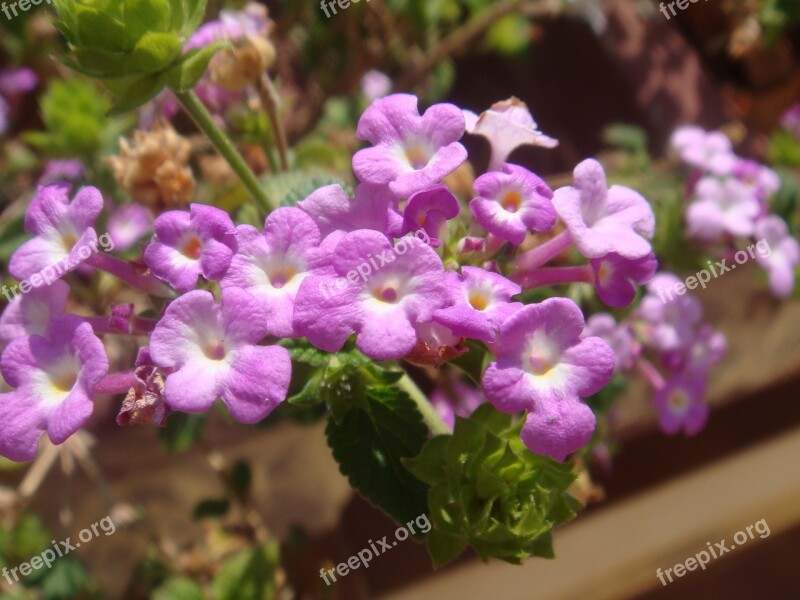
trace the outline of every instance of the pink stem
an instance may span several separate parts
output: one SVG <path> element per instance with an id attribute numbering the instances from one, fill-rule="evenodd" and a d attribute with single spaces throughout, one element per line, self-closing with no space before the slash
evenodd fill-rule
<path id="1" fill-rule="evenodd" d="M 636 363 L 639 370 L 652 387 L 657 391 L 665 387 L 666 383 L 663 377 L 650 361 L 641 357 Z"/>
<path id="2" fill-rule="evenodd" d="M 173 298 L 175 295 L 172 290 L 152 275 L 142 275 L 137 272 L 130 263 L 114 257 L 101 253 L 94 253 L 85 263 L 96 268 L 107 272 L 115 276 L 136 288 L 141 290 L 148 294 L 164 298 Z"/>
<path id="3" fill-rule="evenodd" d="M 114 395 L 116 394 L 127 393 L 130 389 L 138 384 L 138 379 L 133 371 L 108 375 L 93 388 L 94 393 Z"/>
<path id="4" fill-rule="evenodd" d="M 512 276 L 513 280 L 521 285 L 524 290 L 551 285 L 573 283 L 593 283 L 594 278 L 592 268 L 589 264 L 580 266 L 542 268 L 526 274 L 516 274 Z"/>
<path id="5" fill-rule="evenodd" d="M 542 266 L 554 258 L 566 249 L 572 244 L 572 240 L 568 230 L 566 230 L 537 247 L 524 253 L 515 259 L 513 263 L 519 273 L 525 273 Z"/>
<path id="6" fill-rule="evenodd" d="M 90 316 L 82 318 L 91 324 L 95 333 L 123 335 L 147 335 L 153 331 L 158 321 L 143 317 L 132 317 L 131 322 L 131 330 L 129 334 L 121 330 L 110 325 L 111 318 L 106 316 Z"/>

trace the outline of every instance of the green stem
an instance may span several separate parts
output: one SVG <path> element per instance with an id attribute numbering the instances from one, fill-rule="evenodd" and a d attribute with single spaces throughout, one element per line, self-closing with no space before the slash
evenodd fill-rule
<path id="1" fill-rule="evenodd" d="M 208 111 L 193 91 L 181 92 L 172 90 L 176 97 L 198 126 L 209 138 L 220 153 L 226 160 L 248 190 L 264 209 L 271 211 L 274 207 L 259 183 L 257 178 L 252 171 L 227 135 L 219 128 Z"/>
<path id="2" fill-rule="evenodd" d="M 447 435 L 453 434 L 451 430 L 440 418 L 426 396 L 419 388 L 409 375 L 405 374 L 397 383 L 398 388 L 407 393 L 414 402 L 422 416 L 423 420 L 430 430 L 436 435 L 444 434 Z"/>

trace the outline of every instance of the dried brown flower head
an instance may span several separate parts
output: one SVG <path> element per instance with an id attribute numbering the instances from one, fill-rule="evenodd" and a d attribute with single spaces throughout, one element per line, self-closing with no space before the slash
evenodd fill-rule
<path id="1" fill-rule="evenodd" d="M 152 131 L 136 130 L 132 142 L 124 138 L 120 139 L 120 154 L 106 159 L 120 185 L 127 191 L 136 202 L 156 208 L 172 208 L 183 207 L 189 203 L 194 193 L 195 181 L 193 174 L 188 165 L 191 152 L 191 145 L 189 141 L 176 133 L 169 123 L 159 121 Z"/>

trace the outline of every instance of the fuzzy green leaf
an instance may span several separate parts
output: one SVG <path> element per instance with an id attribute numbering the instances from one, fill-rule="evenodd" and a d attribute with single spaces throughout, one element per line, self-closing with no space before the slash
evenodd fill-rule
<path id="1" fill-rule="evenodd" d="M 392 387 L 371 387 L 367 391 L 365 400 L 346 412 L 340 422 L 330 419 L 326 430 L 328 442 L 343 474 L 348 477 L 351 485 L 365 498 L 400 523 L 405 523 L 427 512 L 426 492 L 428 486 L 414 477 L 403 465 L 403 459 L 417 456 L 427 438 L 427 429 L 414 403 L 404 392 Z"/>

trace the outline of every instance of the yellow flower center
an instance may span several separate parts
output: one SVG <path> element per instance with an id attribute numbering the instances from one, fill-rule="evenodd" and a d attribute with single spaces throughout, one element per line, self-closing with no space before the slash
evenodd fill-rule
<path id="1" fill-rule="evenodd" d="M 192 236 L 184 243 L 181 252 L 186 257 L 195 260 L 199 259 L 202 253 L 202 242 L 198 237 Z"/>
<path id="2" fill-rule="evenodd" d="M 469 297 L 469 302 L 471 306 L 475 309 L 479 311 L 484 311 L 489 306 L 490 302 L 488 298 L 484 294 L 477 292 L 472 292 Z"/>
<path id="3" fill-rule="evenodd" d="M 71 392 L 76 382 L 77 382 L 78 374 L 74 372 L 67 372 L 57 377 L 51 381 L 54 394 L 63 394 Z"/>
<path id="4" fill-rule="evenodd" d="M 544 375 L 553 369 L 554 366 L 547 357 L 537 353 L 532 353 L 529 358 L 530 365 L 534 374 L 539 375 Z"/>
<path id="5" fill-rule="evenodd" d="M 281 289 L 297 275 L 298 271 L 292 267 L 285 267 L 270 276 L 270 282 L 273 288 Z"/>
<path id="6" fill-rule="evenodd" d="M 412 167 L 416 170 L 420 170 L 427 166 L 429 158 L 424 149 L 417 145 L 413 145 L 405 150 L 405 156 Z"/>
<path id="7" fill-rule="evenodd" d="M 387 285 L 388 286 L 383 286 L 374 290 L 373 295 L 374 298 L 382 302 L 389 303 L 396 303 L 399 296 L 398 291 L 395 286 Z"/>
<path id="8" fill-rule="evenodd" d="M 226 354 L 226 350 L 223 342 L 219 340 L 214 340 L 204 344 L 203 351 L 207 358 L 216 361 L 220 361 L 224 359 Z"/>
<path id="9" fill-rule="evenodd" d="M 505 210 L 512 213 L 516 213 L 520 209 L 522 202 L 522 197 L 519 192 L 515 191 L 511 191 L 506 193 L 501 202 L 501 204 Z"/>
<path id="10" fill-rule="evenodd" d="M 688 406 L 689 402 L 689 398 L 684 392 L 680 391 L 675 391 L 669 396 L 668 403 L 671 409 L 677 412 L 684 410 Z"/>

